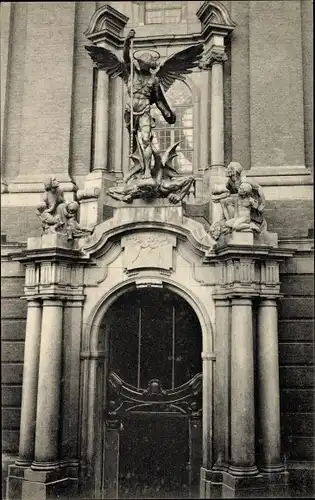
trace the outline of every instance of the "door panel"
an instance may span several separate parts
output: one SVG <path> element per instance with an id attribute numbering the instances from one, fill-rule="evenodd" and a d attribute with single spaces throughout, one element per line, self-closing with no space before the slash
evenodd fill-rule
<path id="1" fill-rule="evenodd" d="M 123 430 L 121 434 L 120 445 L 119 470 L 119 498 L 171 498 L 189 497 L 189 439 L 188 418 L 163 416 L 141 415 L 135 415 L 123 420 Z"/>

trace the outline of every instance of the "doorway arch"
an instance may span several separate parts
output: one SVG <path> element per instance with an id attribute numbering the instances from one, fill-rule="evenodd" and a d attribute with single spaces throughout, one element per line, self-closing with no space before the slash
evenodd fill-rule
<path id="1" fill-rule="evenodd" d="M 82 365 L 82 421 L 81 450 L 82 462 L 86 464 L 85 471 L 85 483 L 87 470 L 91 479 L 94 495 L 100 499 L 104 493 L 104 470 L 103 465 L 106 460 L 104 453 L 106 445 L 102 430 L 108 411 L 108 375 L 110 366 L 108 357 L 109 347 L 108 341 L 109 337 L 109 321 L 106 326 L 106 317 L 115 303 L 123 302 L 125 297 L 129 294 L 148 295 L 149 288 L 158 286 L 159 292 L 173 297 L 178 297 L 178 302 L 190 308 L 199 325 L 201 338 L 199 354 L 202 359 L 202 370 L 203 376 L 200 376 L 200 387 L 202 395 L 203 422 L 202 429 L 202 454 L 200 466 L 208 466 L 205 462 L 212 453 L 212 364 L 213 358 L 208 355 L 212 353 L 212 332 L 211 323 L 206 307 L 198 297 L 186 288 L 173 282 L 170 278 L 163 278 L 157 286 L 157 279 L 146 278 L 141 293 L 135 281 L 131 279 L 112 288 L 94 308 L 90 321 L 86 322 L 83 340 Z M 118 497 L 118 484 L 112 486 L 112 497 Z M 110 424 L 116 435 L 119 431 L 116 423 L 112 420 Z M 119 446 L 117 438 L 114 448 Z"/>

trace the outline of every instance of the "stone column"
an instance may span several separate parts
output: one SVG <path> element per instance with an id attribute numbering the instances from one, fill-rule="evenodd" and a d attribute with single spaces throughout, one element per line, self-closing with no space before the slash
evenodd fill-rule
<path id="1" fill-rule="evenodd" d="M 80 414 L 79 409 L 79 396 L 80 382 L 79 378 L 80 370 L 80 352 L 82 319 L 82 311 L 84 296 L 78 296 L 66 302 L 64 306 L 63 321 L 64 328 L 63 347 L 63 376 L 64 380 L 63 387 L 63 391 L 61 399 L 62 403 L 62 415 L 61 446 L 60 446 L 63 459 L 67 459 L 69 466 L 69 472 L 71 467 L 72 477 L 77 477 L 77 470 L 79 461 L 78 454 L 78 440 L 79 418 Z"/>
<path id="2" fill-rule="evenodd" d="M 258 308 L 258 343 L 257 347 L 258 353 L 259 406 L 262 445 L 261 452 L 262 470 L 266 472 L 278 472 L 284 470 L 280 457 L 280 404 L 279 381 L 278 342 L 278 320 L 276 299 L 272 298 L 261 298 Z"/>
<path id="3" fill-rule="evenodd" d="M 53 469 L 58 465 L 59 439 L 60 397 L 62 342 L 63 302 L 60 298 L 50 297 L 43 298 L 42 327 L 39 368 L 38 393 L 37 404 L 36 427 L 35 452 L 35 460 L 32 465 L 32 469 L 37 470 L 49 470 Z"/>
<path id="4" fill-rule="evenodd" d="M 200 472 L 200 498 L 209 498 L 210 478 L 211 473 L 210 473 L 213 463 L 213 371 L 213 364 L 215 360 L 215 355 L 211 352 L 209 347 L 205 346 L 205 350 L 202 354 L 202 362 L 203 384 L 202 403 L 203 407 L 202 416 L 202 466 Z"/>
<path id="5" fill-rule="evenodd" d="M 243 476 L 254 475 L 258 473 L 255 463 L 255 426 L 254 403 L 254 371 L 253 348 L 252 307 L 252 302 L 250 298 L 234 297 L 232 301 L 231 336 L 231 460 L 230 471 L 232 475 Z"/>
<path id="6" fill-rule="evenodd" d="M 214 450 L 215 454 L 214 459 L 215 466 L 223 463 L 227 463 L 229 459 L 229 365 L 229 343 L 230 321 L 230 299 L 223 297 L 215 297 L 215 351 L 216 355 L 215 370 L 214 399 L 214 439 L 215 443 Z"/>
<path id="7" fill-rule="evenodd" d="M 40 300 L 32 298 L 28 300 L 27 318 L 24 355 L 23 383 L 20 430 L 19 456 L 15 465 L 24 466 L 31 465 L 34 455 L 35 427 L 36 417 L 38 379 L 39 355 L 40 347 L 41 325 L 41 319 L 42 313 Z"/>
<path id="8" fill-rule="evenodd" d="M 223 80 L 223 62 L 228 60 L 223 47 L 213 48 L 210 53 L 208 63 L 211 67 L 211 158 L 210 171 L 211 187 L 215 184 L 221 184 L 226 182 L 225 176 L 224 159 L 224 103 Z M 221 219 L 221 206 L 217 203 L 212 203 L 212 223 Z"/>
<path id="9" fill-rule="evenodd" d="M 108 149 L 108 106 L 109 78 L 105 71 L 101 70 L 97 70 L 97 77 L 96 104 L 95 112 L 94 145 L 94 154 L 93 171 L 96 170 L 107 171 Z"/>

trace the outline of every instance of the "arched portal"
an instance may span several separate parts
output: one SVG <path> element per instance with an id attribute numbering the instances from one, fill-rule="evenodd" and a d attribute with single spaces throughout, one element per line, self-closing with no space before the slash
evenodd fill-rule
<path id="1" fill-rule="evenodd" d="M 205 394 L 202 373 L 202 352 L 205 348 L 205 336 L 208 351 L 211 337 L 210 322 L 204 315 L 201 307 L 196 305 L 191 293 L 170 283 L 164 283 L 159 287 L 136 287 L 134 282 L 120 288 L 109 295 L 97 309 L 90 328 L 92 352 L 85 361 L 84 373 L 88 375 L 88 391 L 82 414 L 88 424 L 81 443 L 87 451 L 87 462 L 94 461 L 95 492 L 99 498 L 146 498 L 150 495 L 178 498 L 199 496 L 199 475 L 205 454 L 204 445 L 208 443 L 204 436 L 212 433 L 210 429 L 202 429 L 202 394 Z M 98 354 L 94 351 L 98 336 Z"/>

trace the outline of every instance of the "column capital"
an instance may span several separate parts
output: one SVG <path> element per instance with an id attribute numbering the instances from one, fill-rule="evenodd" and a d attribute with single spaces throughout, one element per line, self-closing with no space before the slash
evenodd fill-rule
<path id="1" fill-rule="evenodd" d="M 79 296 L 69 297 L 65 297 L 64 300 L 65 304 L 67 307 L 76 308 L 82 308 L 86 297 L 85 295 L 77 295 Z"/>
<path id="2" fill-rule="evenodd" d="M 40 308 L 41 306 L 41 297 L 31 297 L 27 296 L 27 297 L 24 296 L 20 297 L 26 300 L 28 304 L 28 308 L 32 307 L 37 308 L 35 307 Z"/>
<path id="3" fill-rule="evenodd" d="M 225 295 L 221 295 L 213 294 L 213 296 L 212 296 L 215 301 L 215 306 L 218 307 L 228 307 L 230 304 L 230 298 Z"/>
<path id="4" fill-rule="evenodd" d="M 224 47 L 213 47 L 209 52 L 206 57 L 204 61 L 200 63 L 200 68 L 202 69 L 209 70 L 212 66 L 214 64 L 219 64 L 223 65 L 223 64 L 228 58 L 226 53 L 225 52 Z"/>
<path id="5" fill-rule="evenodd" d="M 252 304 L 252 298 L 250 297 L 238 297 L 234 296 L 232 297 L 231 298 L 231 305 L 234 306 L 251 306 Z"/>
<path id="6" fill-rule="evenodd" d="M 67 297 L 59 296 L 49 296 L 45 295 L 47 296 L 42 296 L 43 306 L 46 307 L 63 307 L 63 303 L 65 302 L 66 298 Z"/>
<path id="7" fill-rule="evenodd" d="M 258 303 L 258 307 L 278 307 L 277 301 L 279 297 L 277 296 L 272 296 L 270 297 L 266 296 L 262 296 L 259 301 Z"/>

